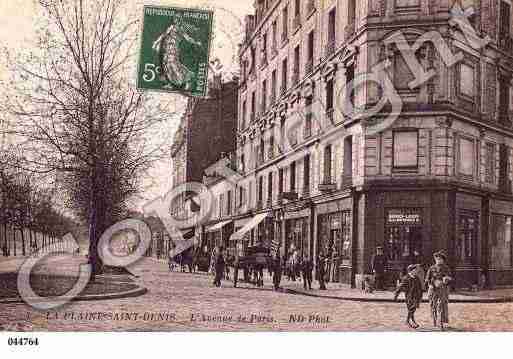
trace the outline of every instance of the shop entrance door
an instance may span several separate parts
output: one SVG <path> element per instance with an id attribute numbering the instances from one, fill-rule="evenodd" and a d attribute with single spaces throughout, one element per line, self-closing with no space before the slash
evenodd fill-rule
<path id="1" fill-rule="evenodd" d="M 385 251 L 388 257 L 389 262 L 399 264 L 403 267 L 413 263 L 415 259 L 414 256 L 416 250 L 421 257 L 423 256 L 422 247 L 422 226 L 413 226 L 399 225 L 397 226 L 388 226 L 386 230 Z"/>

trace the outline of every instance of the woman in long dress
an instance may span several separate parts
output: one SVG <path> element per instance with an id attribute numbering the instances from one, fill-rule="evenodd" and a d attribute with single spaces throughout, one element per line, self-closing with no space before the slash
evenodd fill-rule
<path id="1" fill-rule="evenodd" d="M 450 268 L 445 264 L 447 256 L 443 250 L 438 252 L 434 253 L 435 264 L 429 268 L 428 273 L 427 271 L 425 282 L 428 289 L 428 296 L 433 317 L 434 326 L 440 325 L 442 331 L 444 328 L 444 324 L 449 324 L 448 302 L 449 304 L 449 289 L 448 285 L 452 279 L 450 275 Z"/>

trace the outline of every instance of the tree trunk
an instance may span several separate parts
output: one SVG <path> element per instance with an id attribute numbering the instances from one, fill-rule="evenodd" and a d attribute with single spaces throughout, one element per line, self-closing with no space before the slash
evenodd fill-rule
<path id="1" fill-rule="evenodd" d="M 25 239 L 24 233 L 24 229 L 22 228 L 20 229 L 21 233 L 22 250 L 22 256 L 26 256 Z"/>

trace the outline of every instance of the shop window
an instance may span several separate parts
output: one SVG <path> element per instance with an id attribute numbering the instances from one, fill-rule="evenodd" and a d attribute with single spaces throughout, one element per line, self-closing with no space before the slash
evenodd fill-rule
<path id="1" fill-rule="evenodd" d="M 460 176 L 471 180 L 474 176 L 476 157 L 474 140 L 469 138 L 460 138 L 459 143 L 459 160 L 458 167 Z"/>
<path id="2" fill-rule="evenodd" d="M 393 131 L 393 166 L 394 170 L 398 170 L 417 171 L 418 167 L 418 130 L 410 130 L 406 131 Z"/>
<path id="3" fill-rule="evenodd" d="M 398 209 L 389 209 L 386 214 L 385 241 L 385 252 L 390 262 L 412 262 L 415 250 L 422 256 L 422 223 L 421 210 L 409 208 L 402 208 Z"/>
<path id="4" fill-rule="evenodd" d="M 477 254 L 477 240 L 479 225 L 477 212 L 461 210 L 458 217 L 458 234 L 455 245 L 455 255 L 457 262 L 465 264 L 474 264 Z"/>
<path id="5" fill-rule="evenodd" d="M 331 259 L 335 259 L 336 261 L 335 265 L 343 264 L 348 265 L 350 264 L 351 254 L 351 228 L 352 224 L 350 211 L 343 211 L 319 216 L 318 247 L 318 251 L 324 253 Z"/>
<path id="6" fill-rule="evenodd" d="M 512 265 L 511 245 L 512 227 L 512 217 L 503 215 L 493 214 L 491 219 L 490 244 L 489 254 L 490 256 L 489 261 L 491 267 L 495 269 L 510 268 Z"/>
<path id="7" fill-rule="evenodd" d="M 287 255 L 290 256 L 297 249 L 299 256 L 310 256 L 309 237 L 309 222 L 307 218 L 299 218 L 297 219 L 291 219 L 286 221 L 286 247 Z"/>

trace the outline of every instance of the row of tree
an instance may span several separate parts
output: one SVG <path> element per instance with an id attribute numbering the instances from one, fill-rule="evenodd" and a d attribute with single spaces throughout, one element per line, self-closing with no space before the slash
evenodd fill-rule
<path id="1" fill-rule="evenodd" d="M 54 194 L 47 185 L 43 186 L 36 181 L 36 175 L 19 167 L 20 159 L 11 153 L 3 153 L 3 160 L 0 167 L 0 237 L 1 255 L 6 256 L 15 256 L 20 255 L 25 256 L 39 249 L 55 243 L 61 239 L 65 234 L 76 230 L 77 224 L 69 217 L 57 210 L 54 201 Z"/>

